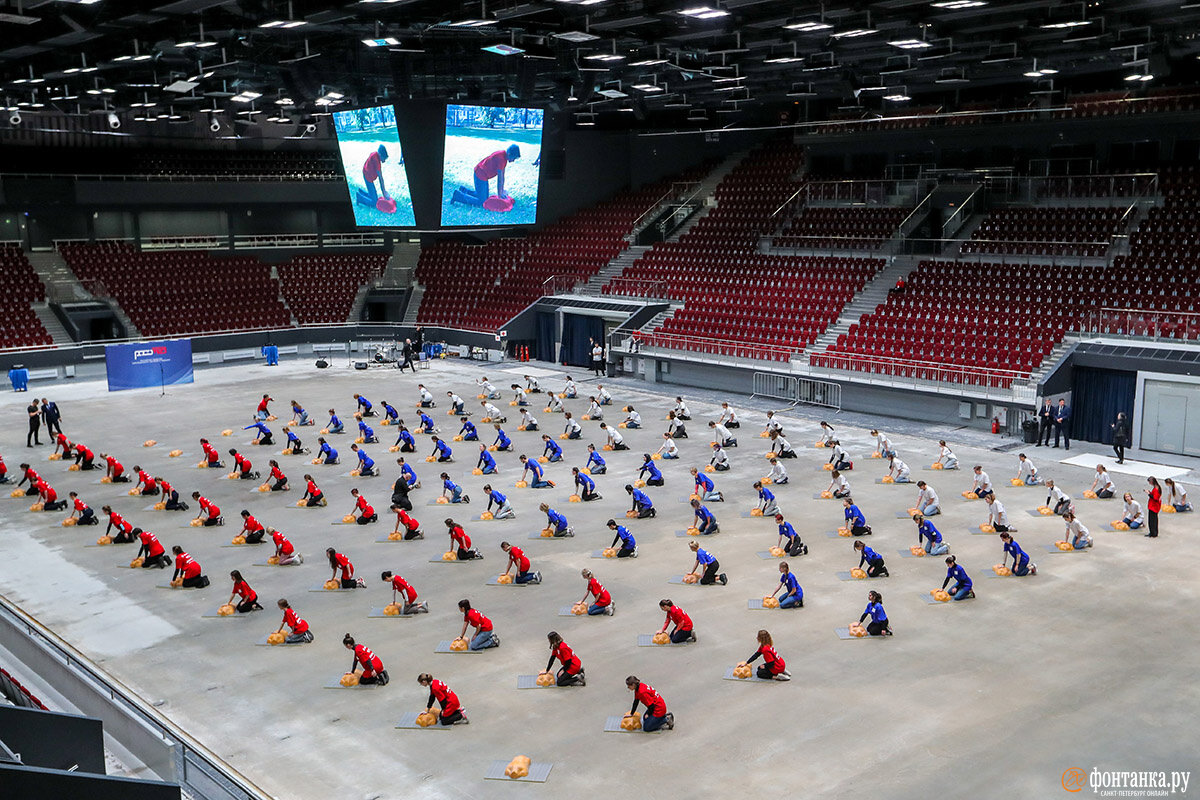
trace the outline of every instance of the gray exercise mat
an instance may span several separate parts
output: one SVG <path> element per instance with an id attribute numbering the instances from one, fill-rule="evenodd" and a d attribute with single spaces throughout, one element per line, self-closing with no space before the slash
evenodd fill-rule
<path id="1" fill-rule="evenodd" d="M 417 616 L 417 613 L 390 615 L 386 614 L 383 607 L 372 607 L 368 614 L 368 618 L 391 619 L 405 619 Z"/>
<path id="2" fill-rule="evenodd" d="M 350 687 L 342 686 L 340 682 L 341 677 L 340 675 L 335 678 L 323 684 L 323 688 L 330 689 L 351 690 L 370 689 L 379 688 L 379 684 L 374 683 L 370 684 L 358 684 Z"/>
<path id="3" fill-rule="evenodd" d="M 684 642 L 676 644 L 669 642 L 663 645 L 657 645 L 652 642 L 652 635 L 648 634 L 638 634 L 637 639 L 637 646 L 642 647 L 674 647 L 684 646 L 692 642 Z"/>
<path id="4" fill-rule="evenodd" d="M 1079 549 L 1061 550 L 1055 545 L 1051 544 L 1042 546 L 1048 553 L 1055 554 L 1072 554 L 1085 552 L 1093 549 L 1090 547 Z"/>
<path id="5" fill-rule="evenodd" d="M 310 592 L 329 593 L 329 594 L 355 591 L 364 587 L 345 588 L 329 589 L 330 590 L 325 589 L 323 583 L 318 583 L 320 584 L 311 585 L 308 590 Z"/>
<path id="6" fill-rule="evenodd" d="M 234 619 L 242 619 L 252 617 L 254 612 L 244 613 L 237 613 L 235 610 L 234 614 L 228 615 L 220 615 L 218 612 L 218 608 L 214 607 L 207 610 L 201 614 L 201 618 Z"/>
<path id="7" fill-rule="evenodd" d="M 694 583 L 689 584 L 684 582 L 684 575 L 675 575 L 668 579 L 667 583 L 671 584 L 689 586 L 697 586 L 701 585 L 698 580 Z"/>
<path id="8" fill-rule="evenodd" d="M 786 557 L 786 552 L 777 557 L 768 551 L 756 551 L 756 555 L 761 559 L 766 560 L 780 560 Z"/>
<path id="9" fill-rule="evenodd" d="M 763 600 L 759 598 L 748 599 L 748 610 L 781 610 L 777 608 L 766 608 L 763 604 Z"/>
<path id="10" fill-rule="evenodd" d="M 881 640 L 889 637 L 881 636 L 871 636 L 855 637 L 850 635 L 848 627 L 838 627 L 834 629 L 838 638 L 844 640 Z"/>
<path id="11" fill-rule="evenodd" d="M 426 727 L 422 727 L 416 724 L 416 718 L 421 712 L 405 712 L 394 727 L 397 729 L 403 729 L 428 730 L 432 731 L 437 730 L 448 730 L 455 726 L 445 726 L 440 724 L 436 724 Z"/>
<path id="12" fill-rule="evenodd" d="M 283 567 L 300 566 L 303 562 L 294 562 L 286 564 L 272 564 L 265 560 L 252 562 L 251 566 L 262 567 Z"/>
<path id="13" fill-rule="evenodd" d="M 764 679 L 757 676 L 757 670 L 755 666 L 751 664 L 751 675 L 746 678 L 738 678 L 733 675 L 734 667 L 728 667 L 723 676 L 725 680 L 748 683 L 753 682 L 778 683 L 773 679 Z"/>
<path id="14" fill-rule="evenodd" d="M 510 762 L 501 760 L 497 760 L 492 762 L 483 778 L 489 780 L 498 780 L 510 782 L 522 782 L 545 783 L 554 764 L 542 762 L 532 762 L 529 767 L 527 776 L 520 778 L 510 778 L 503 773 Z"/>
<path id="15" fill-rule="evenodd" d="M 463 651 L 455 651 L 450 649 L 451 640 L 441 640 L 435 648 L 435 653 L 450 654 L 476 654 L 484 652 L 484 650 L 472 650 L 468 649 Z M 493 648 L 484 648 L 488 650 Z"/>
<path id="16" fill-rule="evenodd" d="M 255 643 L 256 646 L 274 647 L 294 647 L 306 644 L 306 642 L 288 643 L 286 641 L 277 645 L 271 645 L 267 640 L 269 636 L 265 635 L 258 639 Z"/>
<path id="17" fill-rule="evenodd" d="M 375 543 L 396 544 L 415 541 L 423 541 L 423 539 L 406 539 L 402 538 L 396 539 L 390 539 L 387 534 L 378 536 L 375 540 Z"/>
<path id="18" fill-rule="evenodd" d="M 902 558 L 936 558 L 936 556 L 931 556 L 927 553 L 923 556 L 917 556 L 913 554 L 910 550 L 906 549 L 898 549 L 898 555 Z"/>
<path id="19" fill-rule="evenodd" d="M 1000 533 L 985 533 L 977 526 L 965 528 L 966 532 L 972 535 L 991 536 L 998 536 Z M 1016 529 L 1010 529 L 1010 532 L 1016 532 Z"/>
<path id="20" fill-rule="evenodd" d="M 517 689 L 527 689 L 566 688 L 557 686 L 556 681 L 547 686 L 539 686 L 536 682 L 537 675 L 518 675 L 517 684 Z"/>
<path id="21" fill-rule="evenodd" d="M 586 613 L 581 615 L 576 615 L 572 613 L 572 605 L 567 605 L 559 608 L 557 616 L 572 617 L 579 616 L 584 617 L 588 616 Z M 597 615 L 601 617 L 606 615 Z"/>
<path id="22" fill-rule="evenodd" d="M 666 730 L 665 726 L 649 733 L 640 728 L 634 731 L 626 731 L 621 728 L 620 724 L 623 716 L 608 716 L 604 728 L 604 732 L 632 733 L 639 734 L 647 733 L 654 734 L 658 734 Z"/>
<path id="23" fill-rule="evenodd" d="M 535 582 L 517 583 L 514 578 L 513 582 L 509 584 L 503 584 L 499 583 L 498 576 L 493 576 L 486 581 L 486 585 L 493 586 L 516 587 L 526 587 L 528 586 L 537 585 Z"/>

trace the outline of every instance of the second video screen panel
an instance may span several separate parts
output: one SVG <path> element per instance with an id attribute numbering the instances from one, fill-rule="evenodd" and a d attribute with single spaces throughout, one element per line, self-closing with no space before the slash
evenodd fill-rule
<path id="1" fill-rule="evenodd" d="M 441 224 L 450 227 L 513 225 L 531 225 L 536 223 L 544 111 L 540 109 L 465 105 L 447 105 L 443 167 Z"/>

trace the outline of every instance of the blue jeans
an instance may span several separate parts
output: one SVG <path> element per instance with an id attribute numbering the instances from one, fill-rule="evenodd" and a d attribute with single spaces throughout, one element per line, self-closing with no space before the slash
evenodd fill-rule
<path id="1" fill-rule="evenodd" d="M 514 583 L 519 584 L 529 583 L 534 580 L 535 575 L 535 571 L 525 571 L 523 572 L 518 572 L 514 578 Z"/>
<path id="2" fill-rule="evenodd" d="M 1129 518 L 1124 518 L 1121 520 L 1128 525 L 1130 529 L 1137 529 L 1143 526 L 1141 521 L 1130 520 Z"/>
<path id="3" fill-rule="evenodd" d="M 460 503 L 461 501 L 462 491 L 460 487 L 455 487 L 457 488 L 452 489 L 452 495 L 450 499 L 450 503 Z"/>
<path id="4" fill-rule="evenodd" d="M 972 590 L 972 585 L 967 585 L 957 584 L 951 589 L 952 599 L 958 601 L 965 599 Z"/>
<path id="5" fill-rule="evenodd" d="M 1173 505 L 1177 512 L 1187 512 L 1192 510 L 1192 506 L 1191 503 L 1177 503 Z"/>
<path id="6" fill-rule="evenodd" d="M 589 615 L 599 615 L 607 613 L 607 606 L 600 606 L 594 603 L 589 605 L 587 613 Z"/>
<path id="7" fill-rule="evenodd" d="M 1091 546 L 1091 539 L 1085 539 L 1081 536 L 1075 536 L 1071 542 L 1074 549 L 1081 549 Z"/>
<path id="8" fill-rule="evenodd" d="M 629 421 L 631 422 L 626 422 L 626 429 L 637 429 L 641 427 L 639 424 Z"/>
<path id="9" fill-rule="evenodd" d="M 803 596 L 802 590 L 795 593 L 785 594 L 780 600 L 780 608 L 790 608 L 797 607 L 802 600 Z"/>
<path id="10" fill-rule="evenodd" d="M 481 472 L 485 475 L 496 474 L 496 466 L 486 465 L 481 467 Z"/>
<path id="11" fill-rule="evenodd" d="M 699 535 L 710 535 L 716 532 L 718 526 L 715 517 L 698 526 Z"/>
<path id="12" fill-rule="evenodd" d="M 940 514 L 940 507 L 936 504 L 930 504 L 928 505 L 918 507 L 918 512 L 924 516 L 930 516 Z"/>
<path id="13" fill-rule="evenodd" d="M 469 649 L 474 651 L 496 646 L 494 642 L 494 631 L 480 631 L 469 641 Z"/>
<path id="14" fill-rule="evenodd" d="M 666 721 L 666 716 L 657 717 L 652 715 L 648 712 L 643 715 L 642 724 L 642 728 L 644 732 L 652 732 L 662 727 Z"/>
<path id="15" fill-rule="evenodd" d="M 956 457 L 943 461 L 944 469 L 957 469 L 959 463 Z"/>
<path id="16" fill-rule="evenodd" d="M 894 483 L 911 483 L 910 474 L 906 472 L 898 476 L 894 479 Z"/>
<path id="17" fill-rule="evenodd" d="M 330 434 L 340 434 L 344 432 L 344 425 L 339 425 L 335 427 L 328 428 Z"/>
<path id="18" fill-rule="evenodd" d="M 926 549 L 927 554 L 932 555 L 942 555 L 949 552 L 948 544 L 944 541 L 934 544 L 930 544 Z"/>
<path id="19" fill-rule="evenodd" d="M 498 509 L 494 514 L 494 519 L 503 519 L 515 517 L 515 512 L 509 503 L 505 502 L 505 504 Z"/>
<path id="20" fill-rule="evenodd" d="M 661 456 L 665 459 L 671 460 L 679 458 L 678 454 L 665 453 Z"/>
<path id="21" fill-rule="evenodd" d="M 722 501 L 721 493 L 714 488 L 712 491 L 705 492 L 702 496 L 702 500 L 708 502 L 718 502 Z"/>
<path id="22" fill-rule="evenodd" d="M 531 486 L 533 488 L 545 488 L 550 486 L 550 482 L 542 478 L 537 478 L 532 481 Z"/>
<path id="23" fill-rule="evenodd" d="M 1029 486 L 1036 485 L 1040 484 L 1040 479 L 1032 475 L 1025 478 L 1024 481 L 1025 485 Z"/>
<path id="24" fill-rule="evenodd" d="M 1024 559 L 1012 568 L 1013 575 L 1021 577 L 1025 576 L 1029 574 L 1029 563 L 1028 559 Z"/>

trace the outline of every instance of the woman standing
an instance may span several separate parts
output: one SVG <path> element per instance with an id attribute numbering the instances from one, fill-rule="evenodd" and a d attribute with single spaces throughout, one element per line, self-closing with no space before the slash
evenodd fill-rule
<path id="1" fill-rule="evenodd" d="M 552 631 L 547 634 L 551 653 L 545 671 L 549 673 L 555 660 L 559 660 L 563 664 L 556 675 L 556 685 L 560 687 L 575 685 L 586 686 L 586 677 L 580 660 L 557 632 Z"/>
<path id="2" fill-rule="evenodd" d="M 1151 488 L 1145 490 L 1148 497 L 1147 504 L 1147 512 L 1148 532 L 1145 537 L 1152 538 L 1157 538 L 1158 534 L 1158 516 L 1161 509 L 1162 490 L 1156 478 L 1152 476 L 1148 478 L 1148 482 Z"/>
<path id="3" fill-rule="evenodd" d="M 1124 464 L 1124 451 L 1128 443 L 1129 433 L 1129 427 L 1127 418 L 1124 412 L 1118 413 L 1116 421 L 1110 426 L 1113 431 L 1113 450 L 1117 457 L 1117 464 Z"/>

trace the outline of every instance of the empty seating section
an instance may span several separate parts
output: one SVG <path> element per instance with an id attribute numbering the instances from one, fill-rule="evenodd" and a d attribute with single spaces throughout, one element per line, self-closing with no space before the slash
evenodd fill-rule
<path id="1" fill-rule="evenodd" d="M 657 184 L 574 214 L 538 232 L 522 238 L 499 239 L 476 246 L 456 242 L 443 242 L 422 248 L 416 278 L 425 287 L 417 320 L 421 323 L 476 330 L 495 330 L 545 293 L 549 277 L 570 275 L 586 281 L 630 245 L 625 238 L 636 222 L 670 186 Z"/>
<path id="2" fill-rule="evenodd" d="M 45 301 L 45 293 L 43 285 L 18 244 L 4 242 L 0 247 L 0 327 L 0 347 L 7 348 L 51 345 L 53 340 L 31 307 L 31 303 Z"/>
<path id="3" fill-rule="evenodd" d="M 645 345 L 762 359 L 785 360 L 812 342 L 840 313 L 844 305 L 884 264 L 878 259 L 774 255 L 759 252 L 758 241 L 772 226 L 771 215 L 794 195 L 803 183 L 796 176 L 802 162 L 802 151 L 790 144 L 774 143 L 752 153 L 723 179 L 716 191 L 717 206 L 677 241 L 657 244 L 623 272 L 620 278 L 664 282 L 672 298 L 684 301 L 684 306 L 654 331 L 641 335 Z"/>
<path id="4" fill-rule="evenodd" d="M 785 227 L 781 234 L 772 240 L 775 247 L 797 248 L 875 250 L 892 237 L 911 209 L 899 207 L 831 207 L 805 206 Z"/>
<path id="5" fill-rule="evenodd" d="M 280 297 L 278 282 L 272 277 L 270 266 L 251 256 L 219 256 L 199 251 L 140 251 L 124 243 L 68 244 L 60 246 L 60 253 L 84 285 L 95 292 L 106 293 L 116 299 L 141 333 L 146 336 L 292 326 L 292 320 Z"/>
<path id="6" fill-rule="evenodd" d="M 359 288 L 364 284 L 374 280 L 381 275 L 389 256 L 383 253 L 303 255 L 276 265 L 280 285 L 288 307 L 299 324 L 343 323 L 347 321 Z"/>
<path id="7" fill-rule="evenodd" d="M 1061 207 L 1039 206 L 994 209 L 982 222 L 962 248 L 963 254 L 1054 255 L 1105 257 L 1114 237 L 1122 231 L 1126 223 L 1126 209 L 1119 207 Z"/>
<path id="8" fill-rule="evenodd" d="M 286 180 L 336 180 L 341 176 L 337 154 L 310 153 L 275 151 L 258 153 L 229 151 L 159 151 L 136 158 L 131 168 L 136 174 L 169 177 L 188 177 L 201 176 L 219 178 L 240 178 L 247 177 Z"/>

